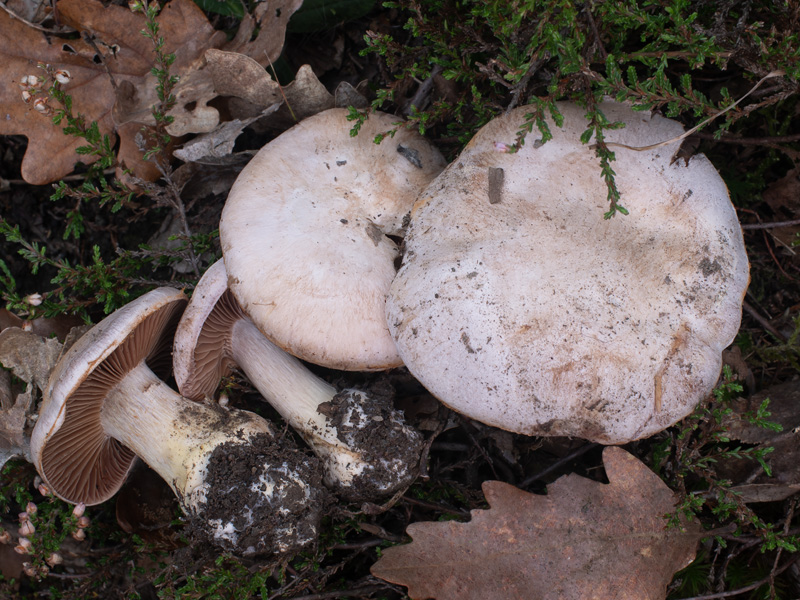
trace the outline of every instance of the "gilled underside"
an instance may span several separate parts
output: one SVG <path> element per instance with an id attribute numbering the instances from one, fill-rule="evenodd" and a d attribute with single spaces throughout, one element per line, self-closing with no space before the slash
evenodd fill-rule
<path id="1" fill-rule="evenodd" d="M 101 412 L 105 396 L 144 358 L 147 364 L 158 376 L 163 377 L 169 374 L 171 362 L 171 339 L 184 305 L 184 302 L 173 302 L 162 309 L 146 317 L 133 333 L 88 375 L 80 387 L 72 394 L 65 407 L 66 415 L 63 426 L 49 438 L 42 452 L 41 467 L 43 476 L 56 494 L 67 501 L 91 505 L 101 503 L 113 495 L 123 483 L 136 455 L 130 449 L 104 433 L 101 421 Z"/>
<path id="2" fill-rule="evenodd" d="M 194 367 L 191 378 L 181 384 L 181 394 L 189 399 L 200 400 L 213 395 L 218 386 L 220 379 L 229 373 L 235 365 L 231 358 L 233 351 L 231 345 L 231 328 L 236 321 L 246 317 L 230 290 L 225 290 L 206 319 L 196 342 L 193 355 Z"/>

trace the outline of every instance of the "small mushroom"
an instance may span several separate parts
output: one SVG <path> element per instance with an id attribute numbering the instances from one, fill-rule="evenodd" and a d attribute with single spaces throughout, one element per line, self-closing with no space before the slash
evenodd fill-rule
<path id="1" fill-rule="evenodd" d="M 244 313 L 227 287 L 225 266 L 222 259 L 209 268 L 198 283 L 176 331 L 173 356 L 175 377 L 181 392 L 186 397 L 199 400 L 213 395 L 221 378 L 235 365 L 239 366 L 263 396 L 306 441 L 323 462 L 326 483 L 349 500 L 371 500 L 394 492 L 410 484 L 416 475 L 422 440 L 418 432 L 404 423 L 402 414 L 393 408 L 390 398 L 377 398 L 359 390 L 348 389 L 338 393 L 335 388 L 309 371 L 300 361 L 271 343 Z"/>
<path id="2" fill-rule="evenodd" d="M 402 236 L 403 222 L 420 190 L 440 172 L 446 163 L 438 151 L 423 137 L 400 126 L 395 133 L 376 145 L 374 136 L 397 128 L 395 116 L 371 112 L 355 137 L 350 135 L 352 124 L 345 109 L 332 109 L 307 118 L 263 147 L 238 177 L 228 197 L 220 222 L 220 239 L 231 292 L 272 342 L 301 359 L 331 368 L 347 370 L 382 370 L 402 364 L 385 322 L 384 305 L 400 251 L 392 236 Z"/>
<path id="3" fill-rule="evenodd" d="M 244 554 L 293 551 L 316 540 L 322 494 L 319 470 L 313 459 L 296 450 L 281 448 L 270 425 L 256 414 L 191 401 L 177 394 L 158 377 L 169 374 L 171 337 L 187 301 L 183 293 L 168 287 L 151 291 L 111 314 L 78 340 L 56 365 L 44 394 L 43 405 L 31 438 L 31 452 L 38 471 L 53 493 L 67 501 L 92 505 L 109 499 L 122 485 L 136 456 L 140 457 L 172 487 L 185 511 L 205 534 L 225 549 Z"/>
<path id="4" fill-rule="evenodd" d="M 629 215 L 604 220 L 608 191 L 593 148 L 578 141 L 587 124 L 581 108 L 571 103 L 557 104 L 564 117 L 563 129 L 550 122 L 553 139 L 542 145 L 529 140 L 516 154 L 496 150 L 513 141 L 529 107 L 519 108 L 490 122 L 477 133 L 460 156 L 421 194 L 412 212 L 403 264 L 393 283 L 387 303 L 388 323 L 403 361 L 422 384 L 449 407 L 485 423 L 522 434 L 576 436 L 611 445 L 649 436 L 684 418 L 715 385 L 721 368 L 721 351 L 731 343 L 738 329 L 749 268 L 741 230 L 722 178 L 703 155 L 672 162 L 678 143 L 644 151 L 614 147 L 616 182 Z M 610 121 L 626 125 L 606 133 L 607 141 L 639 147 L 674 138 L 684 131 L 679 123 L 608 101 L 598 106 Z"/>

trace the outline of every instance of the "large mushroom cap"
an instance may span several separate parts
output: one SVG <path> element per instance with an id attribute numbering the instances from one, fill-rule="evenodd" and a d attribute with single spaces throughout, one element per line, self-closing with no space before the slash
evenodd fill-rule
<path id="1" fill-rule="evenodd" d="M 31 438 L 31 452 L 38 471 L 56 495 L 66 500 L 91 505 L 101 503 L 115 494 L 124 481 L 136 455 L 130 449 L 106 434 L 101 423 L 100 413 L 107 393 L 132 369 L 144 359 L 156 375 L 167 376 L 171 365 L 171 338 L 187 300 L 181 291 L 169 288 L 159 288 L 131 302 L 107 317 L 79 339 L 60 360 L 51 374 L 38 419 Z"/>
<path id="2" fill-rule="evenodd" d="M 647 151 L 614 148 L 616 181 L 629 214 L 604 221 L 608 193 L 593 149 L 578 140 L 587 123 L 580 107 L 561 102 L 564 129 L 550 123 L 554 138 L 541 146 L 530 140 L 516 155 L 497 151 L 495 142 L 512 143 L 527 110 L 523 107 L 492 121 L 477 133 L 460 157 L 426 189 L 415 206 L 406 240 L 407 252 L 387 300 L 387 319 L 403 360 L 415 376 L 445 404 L 477 420 L 512 431 L 534 435 L 571 435 L 606 443 L 621 443 L 650 435 L 682 419 L 715 384 L 721 367 L 721 350 L 731 343 L 739 327 L 742 299 L 750 276 L 741 230 L 722 180 L 705 156 L 671 162 L 678 144 Z M 637 147 L 670 139 L 684 131 L 678 123 L 612 102 L 599 105 L 609 120 L 625 122 L 623 129 L 606 132 L 607 140 Z"/>
<path id="3" fill-rule="evenodd" d="M 444 159 L 423 137 L 402 128 L 379 144 L 373 142 L 375 135 L 395 128 L 396 117 L 380 113 L 371 114 L 354 138 L 346 109 L 333 109 L 308 118 L 263 147 L 237 178 L 221 216 L 220 235 L 229 286 L 242 308 L 274 343 L 300 358 L 332 368 L 351 370 L 380 370 L 401 364 L 385 323 L 384 306 L 399 250 L 390 236 L 401 234 L 404 219 L 420 190 L 444 168 Z"/>

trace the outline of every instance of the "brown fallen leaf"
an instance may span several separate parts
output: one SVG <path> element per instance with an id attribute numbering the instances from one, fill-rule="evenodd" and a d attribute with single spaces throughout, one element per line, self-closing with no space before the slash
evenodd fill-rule
<path id="1" fill-rule="evenodd" d="M 730 405 L 735 414 L 723 422 L 731 439 L 754 445 L 758 448 L 774 448 L 773 452 L 766 455 L 766 460 L 772 471 L 772 476 L 768 476 L 757 461 L 745 459 L 723 459 L 718 461 L 716 468 L 719 476 L 732 482 L 732 490 L 740 494 L 743 502 L 769 502 L 782 500 L 800 491 L 800 407 L 800 381 L 790 381 L 761 391 L 748 398 L 739 398 Z M 770 399 L 767 409 L 771 414 L 767 420 L 781 424 L 783 431 L 775 431 L 754 425 L 740 418 L 742 414 L 756 411 L 766 398 Z"/>
<path id="2" fill-rule="evenodd" d="M 208 49 L 205 54 L 206 63 L 212 79 L 216 93 L 222 96 L 236 96 L 262 108 L 278 103 L 282 100 L 279 84 L 271 78 L 262 65 L 255 60 L 245 55 L 235 52 L 230 52 L 214 49 Z"/>
<path id="3" fill-rule="evenodd" d="M 60 21 L 83 33 L 80 39 L 51 38 L 0 11 L 0 71 L 3 81 L 0 87 L 0 134 L 26 135 L 30 141 L 22 163 L 22 177 L 31 184 L 43 184 L 57 180 L 71 172 L 78 159 L 75 149 L 83 142 L 63 134 L 60 128 L 23 101 L 19 84 L 23 76 L 40 73 L 36 66 L 39 61 L 70 71 L 71 79 L 63 88 L 73 99 L 74 111 L 82 113 L 87 121 L 96 121 L 101 133 L 110 135 L 126 124 L 152 124 L 151 106 L 157 103 L 155 78 L 150 71 L 154 61 L 152 43 L 139 33 L 144 27 L 144 17 L 121 6 L 105 5 L 98 0 L 59 0 L 57 7 Z M 210 74 L 205 69 L 204 52 L 211 47 L 247 54 L 263 65 L 278 58 L 283 42 L 286 22 L 303 0 L 280 0 L 259 6 L 257 18 L 246 16 L 233 40 L 227 42 L 224 32 L 214 30 L 203 13 L 192 0 L 171 0 L 157 17 L 167 52 L 175 52 L 176 58 L 170 73 L 181 78 L 174 91 L 179 102 L 169 115 L 175 119 L 168 130 L 173 135 L 211 131 L 219 124 L 219 112 L 208 104 L 216 95 Z M 137 174 L 144 174 L 148 169 L 136 145 L 126 139 L 117 158 Z M 251 41 L 255 26 L 260 26 L 259 35 Z M 139 126 L 127 129 L 129 136 Z"/>
<path id="4" fill-rule="evenodd" d="M 667 529 L 664 515 L 674 510 L 675 497 L 672 491 L 640 461 L 620 448 L 608 447 L 603 454 L 609 484 L 603 484 L 575 475 L 564 476 L 551 485 L 546 496 L 531 495 L 510 485 L 490 480 L 482 485 L 490 510 L 473 510 L 471 522 L 414 523 L 407 528 L 414 542 L 385 550 L 381 559 L 372 566 L 372 575 L 407 586 L 410 598 L 448 600 L 492 599 L 563 600 L 650 600 L 666 598 L 666 587 L 675 572 L 692 562 L 701 532 L 698 522 L 685 522 L 682 528 Z"/>

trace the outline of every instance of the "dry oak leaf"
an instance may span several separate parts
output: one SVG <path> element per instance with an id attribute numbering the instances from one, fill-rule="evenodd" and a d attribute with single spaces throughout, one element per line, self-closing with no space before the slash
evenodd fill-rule
<path id="1" fill-rule="evenodd" d="M 739 398 L 730 403 L 734 413 L 725 417 L 723 423 L 731 439 L 754 445 L 759 449 L 774 448 L 765 458 L 772 470 L 769 477 L 757 461 L 743 458 L 727 458 L 719 460 L 716 467 L 719 478 L 732 480 L 732 489 L 747 503 L 781 501 L 800 491 L 800 421 L 800 381 L 790 381 L 763 389 L 749 398 Z M 777 431 L 751 423 L 743 416 L 747 413 L 755 413 L 766 399 L 770 400 L 767 410 L 771 413 L 767 420 L 780 425 L 783 430 Z"/>
<path id="2" fill-rule="evenodd" d="M 550 485 L 547 496 L 533 495 L 501 482 L 484 482 L 483 490 L 491 509 L 473 511 L 470 523 L 444 522 L 414 523 L 407 528 L 413 543 L 387 549 L 371 570 L 376 577 L 407 586 L 409 596 L 415 600 L 434 598 L 441 600 L 511 600 L 650 600 L 666 598 L 666 588 L 675 572 L 692 562 L 702 528 L 695 522 L 685 522 L 682 528 L 666 528 L 665 514 L 674 511 L 675 497 L 672 491 L 640 461 L 619 447 L 605 448 L 603 457 L 609 484 L 603 484 L 575 475 L 566 475 Z"/>
<path id="3" fill-rule="evenodd" d="M 60 21 L 83 33 L 81 39 L 67 40 L 49 36 L 12 18 L 4 11 L 0 11 L 0 62 L 3 80 L 0 91 L 0 134 L 25 135 L 30 140 L 22 165 L 22 177 L 31 184 L 44 184 L 61 178 L 71 172 L 79 157 L 74 151 L 83 141 L 67 136 L 47 118 L 23 102 L 18 84 L 24 75 L 42 74 L 36 66 L 41 61 L 69 71 L 72 79 L 63 89 L 73 97 L 73 110 L 84 115 L 88 121 L 97 121 L 101 133 L 111 135 L 119 127 L 129 123 L 152 124 L 151 106 L 156 103 L 155 80 L 150 71 L 154 61 L 153 44 L 140 33 L 145 26 L 144 17 L 122 6 L 104 5 L 98 0 L 59 0 L 57 7 Z M 258 5 L 259 21 L 248 16 L 243 20 L 236 37 L 228 43 L 224 33 L 213 29 L 202 11 L 190 0 L 171 0 L 157 16 L 167 51 L 177 54 L 170 73 L 181 78 L 175 90 L 179 102 L 170 114 L 175 119 L 169 131 L 173 135 L 212 130 L 219 123 L 219 113 L 207 103 L 216 96 L 210 76 L 204 70 L 204 52 L 210 48 L 221 48 L 250 55 L 263 64 L 276 59 L 283 42 L 286 22 L 303 0 L 282 0 Z M 129 140 L 123 140 L 118 159 L 137 174 L 148 171 L 137 147 Z M 252 32 L 260 22 L 259 36 L 251 41 Z M 116 90 L 108 73 L 114 76 Z"/>

